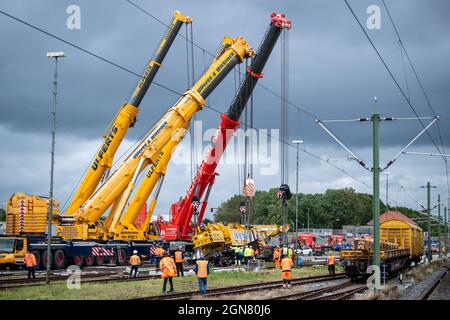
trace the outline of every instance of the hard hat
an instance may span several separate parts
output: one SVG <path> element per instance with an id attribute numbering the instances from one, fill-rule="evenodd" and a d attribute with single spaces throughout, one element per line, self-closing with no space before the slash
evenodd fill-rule
<path id="1" fill-rule="evenodd" d="M 134 249 L 133 254 L 137 254 L 138 253 L 136 249 L 135 251 Z"/>

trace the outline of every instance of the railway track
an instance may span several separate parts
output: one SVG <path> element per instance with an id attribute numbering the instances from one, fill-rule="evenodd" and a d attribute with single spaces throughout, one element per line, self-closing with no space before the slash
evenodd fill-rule
<path id="1" fill-rule="evenodd" d="M 139 276 L 137 279 L 129 278 L 123 274 L 112 271 L 109 272 L 104 272 L 97 274 L 93 274 L 81 275 L 81 279 L 82 283 L 96 283 L 116 281 L 116 282 L 133 281 L 145 280 L 154 279 L 159 279 L 160 275 Z M 31 280 L 26 278 L 26 273 L 13 273 L 10 277 L 4 278 L 0 278 L 0 289 L 7 289 L 18 288 L 28 286 L 36 286 L 45 284 L 46 280 L 44 275 Z M 62 282 L 67 281 L 69 275 L 53 275 L 49 278 L 51 282 Z M 237 267 L 223 267 L 217 269 L 226 270 L 233 270 Z M 188 272 L 193 268 L 191 267 L 185 268 L 185 272 Z M 154 267 L 153 265 L 143 266 L 146 267 Z M 92 271 L 97 271 L 95 270 L 89 270 Z M 22 277 L 17 277 L 20 275 Z"/>
<path id="2" fill-rule="evenodd" d="M 109 275 L 100 274 L 96 275 L 81 275 L 81 283 L 93 283 L 114 282 L 141 281 L 141 280 L 158 279 L 161 277 L 157 275 L 142 276 L 135 278 L 122 277 L 116 274 L 114 275 Z M 0 289 L 10 289 L 31 286 L 35 286 L 44 285 L 46 281 L 45 277 L 41 278 L 31 279 L 24 278 L 16 279 L 0 279 Z M 51 283 L 58 282 L 64 282 L 68 280 L 68 275 L 63 275 L 59 276 L 51 276 L 50 279 Z"/>
<path id="3" fill-rule="evenodd" d="M 303 292 L 294 293 L 273 298 L 270 298 L 270 300 L 344 300 L 349 298 L 355 294 L 363 291 L 367 289 L 367 285 L 356 285 L 349 281 L 334 286 L 326 287 Z"/>
<path id="4" fill-rule="evenodd" d="M 450 266 L 447 266 L 445 272 L 442 273 L 442 274 L 433 284 L 425 293 L 421 298 L 421 300 L 428 300 L 428 299 L 439 286 L 443 278 L 447 275 L 450 270 Z"/>
<path id="5" fill-rule="evenodd" d="M 279 279 L 276 281 L 259 283 L 255 283 L 246 285 L 221 288 L 208 289 L 206 297 L 215 297 L 223 295 L 227 295 L 240 294 L 262 290 L 275 289 L 280 287 L 282 283 Z M 306 284 L 336 280 L 341 279 L 345 279 L 345 273 L 338 273 L 335 277 L 323 276 L 316 276 L 294 279 L 292 281 L 292 286 Z M 140 298 L 135 300 L 186 300 L 198 295 L 198 291 L 192 291 L 188 292 L 184 292 L 171 294 L 167 295 L 163 295 Z"/>

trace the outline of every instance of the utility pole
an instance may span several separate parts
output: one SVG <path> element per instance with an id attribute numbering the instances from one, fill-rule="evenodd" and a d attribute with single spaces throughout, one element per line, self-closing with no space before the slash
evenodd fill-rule
<path id="1" fill-rule="evenodd" d="M 431 193 L 431 188 L 436 188 L 436 186 L 431 186 L 430 181 L 429 183 L 428 181 L 426 186 L 421 186 L 421 188 L 426 188 L 427 190 L 427 229 L 428 237 L 427 235 L 428 249 L 428 261 L 430 262 L 432 261 L 431 242 Z"/>
<path id="2" fill-rule="evenodd" d="M 373 260 L 373 265 L 376 269 L 378 271 L 380 270 L 380 201 L 379 197 L 380 185 L 380 176 L 379 153 L 379 130 L 380 114 L 376 112 L 372 114 L 373 132 L 373 222 L 374 245 Z M 380 287 L 380 272 L 377 272 L 375 274 L 375 290 L 378 290 Z"/>
<path id="3" fill-rule="evenodd" d="M 438 256 L 441 257 L 441 222 L 441 207 L 440 198 L 440 194 L 438 194 Z"/>
<path id="4" fill-rule="evenodd" d="M 54 78 L 53 85 L 53 92 L 52 113 L 51 111 L 52 118 L 51 145 L 50 186 L 49 196 L 48 213 L 48 223 L 47 236 L 48 240 L 47 249 L 47 255 L 46 278 L 46 284 L 50 284 L 50 273 L 52 257 L 51 250 L 52 219 L 53 203 L 54 170 L 55 141 L 56 125 L 56 116 L 57 94 L 57 74 L 58 58 L 62 58 L 65 57 L 64 52 L 47 52 L 47 57 L 56 59 L 55 60 Z"/>
<path id="5" fill-rule="evenodd" d="M 303 140 L 293 140 L 292 142 L 297 145 L 296 164 L 296 210 L 295 229 L 296 235 L 295 248 L 295 252 L 297 255 L 298 243 L 298 239 L 299 235 L 298 230 L 298 221 L 299 201 L 299 145 L 303 143 Z M 297 258 L 295 262 L 296 264 L 297 262 Z"/>
<path id="6" fill-rule="evenodd" d="M 374 242 L 373 249 L 373 258 L 372 265 L 375 270 L 375 290 L 380 289 L 380 173 L 390 167 L 401 155 L 408 148 L 440 118 L 438 116 L 432 117 L 422 117 L 418 119 L 432 119 L 432 121 L 417 135 L 396 155 L 382 168 L 380 166 L 379 151 L 379 129 L 380 121 L 411 120 L 411 118 L 399 118 L 387 117 L 381 118 L 377 108 L 377 97 L 374 97 L 375 109 L 370 118 L 363 118 L 343 120 L 323 120 L 315 119 L 316 123 L 320 126 L 342 147 L 350 154 L 349 159 L 355 160 L 359 164 L 367 170 L 372 172 L 373 176 L 373 222 L 374 220 L 373 229 Z M 367 122 L 372 120 L 373 130 L 373 166 L 372 168 L 367 165 L 364 160 L 360 158 L 327 127 L 326 123 L 339 122 Z"/>
<path id="7" fill-rule="evenodd" d="M 444 255 L 446 258 L 447 254 L 447 240 L 448 230 L 447 213 L 447 207 L 444 207 Z"/>

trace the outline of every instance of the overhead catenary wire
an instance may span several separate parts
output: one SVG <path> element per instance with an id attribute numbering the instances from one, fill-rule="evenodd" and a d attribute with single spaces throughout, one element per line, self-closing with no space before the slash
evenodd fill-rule
<path id="1" fill-rule="evenodd" d="M 129 73 L 137 77 L 141 78 L 141 75 L 119 64 L 92 52 L 62 38 L 18 18 L 0 10 L 0 13 L 8 17 L 33 29 L 53 38 L 87 54 L 113 66 Z M 326 163 L 347 176 L 368 188 L 371 188 L 368 184 L 352 175 L 341 168 L 331 163 L 327 162 L 327 160 L 311 152 L 304 149 L 299 149 L 304 153 L 309 155 L 321 161 Z M 182 96 L 182 93 L 176 91 L 167 86 L 154 81 L 152 82 L 154 84 L 178 96 Z M 313 118 L 317 118 L 311 113 L 298 107 L 292 103 L 286 100 L 283 100 L 288 104 L 295 107 L 295 108 Z M 281 143 L 295 149 L 298 147 L 279 138 L 278 139 Z M 221 112 L 210 105 L 206 105 L 205 108 L 209 109 L 221 115 Z M 126 154 L 125 151 L 120 157 L 115 159 L 114 164 Z M 268 133 L 262 132 L 269 137 L 273 137 Z M 138 141 L 130 147 L 129 150 L 138 143 Z M 273 92 L 275 95 L 280 96 L 274 92 Z M 244 125 L 249 126 L 245 122 Z M 241 74 L 239 71 L 239 78 Z M 266 87 L 270 91 L 272 90 Z"/>
<path id="2" fill-rule="evenodd" d="M 399 44 L 403 50 L 421 90 L 429 108 L 434 116 L 438 116 L 437 115 L 426 92 L 421 80 L 419 76 L 407 50 L 402 40 L 399 32 L 392 16 L 386 4 L 385 0 L 382 0 L 383 5 L 388 15 L 390 21 L 397 36 Z M 449 176 L 448 163 L 447 158 L 443 157 L 445 165 L 446 176 L 447 184 L 447 190 L 450 199 L 450 183 Z M 437 129 L 442 148 L 444 153 L 446 153 L 445 145 L 443 141 L 442 135 L 439 123 L 437 123 Z M 443 153 L 439 151 L 439 153 Z M 403 54 L 402 57 L 403 60 Z M 406 75 L 405 78 L 406 81 Z"/>
<path id="3" fill-rule="evenodd" d="M 344 0 L 349 10 L 353 16 L 360 28 L 363 32 L 369 42 L 392 79 L 401 94 L 417 118 L 419 118 L 418 114 L 408 97 L 393 74 L 389 67 L 381 55 L 379 51 L 365 29 L 359 20 L 354 11 L 347 0 Z M 418 81 L 430 108 L 435 116 L 436 115 L 429 101 L 428 96 L 422 86 L 420 79 L 415 71 L 409 55 L 403 45 L 403 42 L 401 42 L 408 60 L 409 61 Z M 449 179 L 448 166 L 446 158 L 442 156 L 445 164 L 445 168 L 447 179 L 447 187 L 450 198 L 450 188 Z M 441 155 L 444 154 L 443 153 L 431 135 L 427 130 L 426 133 L 430 140 Z M 399 40 L 401 40 L 399 33 L 396 27 L 384 1 L 383 3 L 389 16 Z M 445 153 L 444 146 L 442 139 L 442 136 L 440 135 L 441 144 Z M 425 127 L 423 121 L 419 119 L 419 122 L 424 129 Z"/>

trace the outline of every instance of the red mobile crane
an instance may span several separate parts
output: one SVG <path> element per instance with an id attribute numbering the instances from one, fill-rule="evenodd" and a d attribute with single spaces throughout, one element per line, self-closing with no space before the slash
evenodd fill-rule
<path id="1" fill-rule="evenodd" d="M 171 217 L 169 222 L 165 222 L 160 219 L 156 222 L 156 227 L 159 231 L 161 240 L 183 240 L 187 241 L 191 240 L 196 228 L 190 223 L 193 215 L 199 215 L 195 218 L 197 226 L 201 223 L 206 209 L 211 189 L 218 174 L 215 170 L 226 147 L 240 124 L 239 119 L 244 109 L 259 78 L 263 76 L 262 71 L 278 38 L 281 33 L 282 29 L 291 27 L 291 21 L 286 18 L 284 14 L 280 14 L 272 13 L 270 25 L 245 76 L 234 99 L 231 104 L 228 111 L 220 116 L 221 122 L 218 129 L 212 139 L 211 144 L 185 196 L 179 201 L 171 205 Z M 197 210 L 201 204 L 200 211 Z"/>

